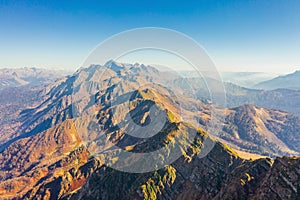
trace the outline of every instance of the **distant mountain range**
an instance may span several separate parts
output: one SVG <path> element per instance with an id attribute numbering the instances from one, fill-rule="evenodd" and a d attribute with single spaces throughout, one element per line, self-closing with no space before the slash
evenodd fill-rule
<path id="1" fill-rule="evenodd" d="M 269 80 L 276 77 L 277 76 L 276 74 L 260 72 L 221 72 L 223 71 L 219 72 L 221 77 L 224 82 L 226 82 L 238 85 L 243 87 L 252 88 L 259 83 L 265 81 Z M 182 75 L 188 78 L 198 78 L 201 76 L 200 75 L 192 71 L 182 71 L 181 74 Z M 208 73 L 207 72 L 207 77 L 214 78 L 213 76 Z"/>
<path id="2" fill-rule="evenodd" d="M 23 68 L 15 68 L 17 69 L 9 68 L 0 68 L 0 90 L 4 88 L 11 87 L 15 87 L 29 84 L 30 85 L 46 84 L 52 82 L 57 79 L 61 78 L 69 74 L 69 72 L 62 70 L 49 70 L 38 68 L 29 68 L 25 67 Z"/>
<path id="3" fill-rule="evenodd" d="M 220 75 L 223 81 L 227 84 L 231 84 L 250 89 L 270 90 L 283 89 L 288 89 L 299 90 L 300 88 L 300 70 L 298 70 L 291 74 L 283 75 L 278 76 L 278 75 L 270 73 L 258 72 L 220 72 Z M 186 71 L 184 71 L 180 73 L 188 78 L 202 78 L 197 73 Z M 207 78 L 213 78 L 208 74 Z"/>
<path id="4" fill-rule="evenodd" d="M 276 75 L 271 73 L 257 72 L 221 72 L 221 75 L 224 82 L 229 82 L 243 87 L 252 88 L 259 83 L 265 81 L 269 80 L 275 77 L 276 77 Z"/>
<path id="5" fill-rule="evenodd" d="M 300 115 L 300 90 L 284 89 L 268 90 L 256 89 L 252 89 L 244 87 L 239 86 L 235 84 L 226 82 L 221 83 L 214 79 L 210 78 L 202 79 L 204 78 L 181 78 L 183 77 L 175 78 L 172 83 L 175 87 L 184 89 L 186 92 L 190 91 L 190 93 L 185 95 L 192 96 L 200 100 L 210 102 L 211 98 L 211 91 L 216 95 L 226 96 L 226 103 L 228 108 L 237 107 L 246 104 L 251 104 L 270 109 L 281 110 Z M 219 92 L 218 89 L 222 83 L 225 90 Z M 212 87 L 210 88 L 206 87 L 208 82 Z M 217 101 L 212 103 L 218 103 Z"/>
<path id="6" fill-rule="evenodd" d="M 286 108 L 291 109 L 299 99 L 298 91 L 290 90 L 267 91 L 247 89 L 230 83 L 225 83 L 226 95 L 230 108 L 219 108 L 216 101 L 212 103 L 202 78 L 197 77 L 183 78 L 177 75 L 159 71 L 153 67 L 140 64 L 131 65 L 110 61 L 103 66 L 95 65 L 81 69 L 71 76 L 61 78 L 46 85 L 7 87 L 0 91 L 0 131 L 0 197 L 6 199 L 162 199 L 295 199 L 299 198 L 300 176 L 299 138 L 300 120 L 299 116 L 279 109 Z M 142 169 L 152 163 L 163 163 L 173 157 L 169 156 L 177 147 L 181 150 L 179 158 L 157 170 L 146 173 L 129 173 L 110 168 L 119 164 L 126 169 Z M 217 115 L 225 114 L 225 121 L 217 121 L 222 127 L 220 135 L 210 135 L 211 106 L 215 106 Z M 163 148 L 159 155 L 146 157 L 142 162 L 131 156 L 123 160 L 115 146 L 132 153 L 152 152 Z M 141 127 L 146 126 L 152 122 L 161 126 L 157 135 L 139 138 L 151 133 L 154 129 L 135 129 L 135 123 Z M 211 142 L 215 142 L 213 149 L 203 159 L 196 156 L 205 154 L 206 148 Z M 280 101 L 289 96 L 295 99 L 289 104 Z M 267 109 L 247 102 L 267 105 L 276 109 Z M 273 158 L 267 158 L 261 155 L 269 155 Z M 235 149 L 245 153 L 238 154 Z M 12 103 L 9 99 L 16 99 Z M 213 82 L 217 80 L 208 79 Z"/>
<path id="7" fill-rule="evenodd" d="M 281 88 L 290 89 L 300 90 L 300 70 L 298 70 L 291 74 L 279 76 L 270 80 L 264 81 L 255 85 L 255 88 L 268 90 L 272 90 Z"/>

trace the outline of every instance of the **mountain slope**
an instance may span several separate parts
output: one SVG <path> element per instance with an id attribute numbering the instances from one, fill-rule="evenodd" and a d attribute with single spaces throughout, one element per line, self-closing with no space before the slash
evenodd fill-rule
<path id="1" fill-rule="evenodd" d="M 225 185 L 230 184 L 227 180 L 231 173 L 237 168 L 242 165 L 252 165 L 252 162 L 243 160 L 226 148 L 222 144 L 218 143 L 206 158 L 200 159 L 190 152 L 180 158 L 171 165 L 165 167 L 165 168 L 152 173 L 144 174 L 131 174 L 119 172 L 105 167 L 99 169 L 77 193 L 69 195 L 66 199 L 88 198 L 93 199 L 213 199 Z M 259 177 L 264 175 L 270 166 L 265 160 L 260 160 L 261 164 L 267 168 L 262 168 L 260 172 L 255 175 Z M 118 183 L 118 187 L 110 187 L 110 183 Z M 116 188 L 117 192 L 113 192 Z"/>
<path id="2" fill-rule="evenodd" d="M 256 194 L 253 199 L 299 199 L 300 197 L 299 191 L 300 185 L 300 181 L 299 177 L 300 173 L 300 159 L 296 157 L 289 158 L 285 157 L 282 158 L 278 158 L 275 160 L 271 170 L 269 170 L 264 180 L 259 184 L 259 188 Z"/>
<path id="3" fill-rule="evenodd" d="M 70 78 L 65 78 L 58 81 L 49 85 L 45 88 L 38 87 L 34 89 L 30 87 L 22 86 L 14 89 L 16 91 L 22 90 L 21 94 L 28 92 L 28 94 L 24 94 L 20 99 L 16 99 L 14 108 L 16 112 L 7 112 L 6 107 L 11 103 L 10 101 L 4 104 L 3 110 L 9 115 L 13 117 L 13 120 L 3 124 L 0 123 L 0 135 L 3 135 L 0 139 L 0 152 L 6 147 L 13 142 L 26 137 L 39 133 L 52 127 L 64 121 L 64 120 L 72 118 L 71 106 L 72 82 L 72 77 Z M 9 94 L 12 90 L 12 88 L 7 88 L 2 91 L 3 94 L 6 90 Z M 15 95 L 10 94 L 9 98 L 14 98 L 18 93 Z M 19 106 L 19 110 L 15 108 Z M 23 88 L 21 87 L 25 87 L 25 91 Z M 28 99 L 23 97 L 27 97 L 28 95 Z M 31 102 L 27 102 L 31 99 Z M 14 127 L 13 129 L 8 127 Z"/>
<path id="4" fill-rule="evenodd" d="M 261 159 L 254 161 L 248 161 L 240 158 L 231 150 L 219 142 L 206 158 L 200 159 L 196 156 L 201 150 L 201 146 L 199 142 L 203 139 L 204 133 L 200 133 L 197 137 L 195 145 L 190 147 L 180 158 L 171 165 L 152 173 L 134 174 L 126 173 L 114 170 L 105 166 L 101 161 L 92 157 L 88 159 L 89 154 L 84 147 L 80 147 L 76 150 L 65 149 L 65 147 L 70 148 L 72 143 L 74 149 L 79 145 L 78 140 L 72 140 L 72 124 L 71 121 L 66 124 L 66 129 L 57 129 L 60 133 L 56 136 L 70 135 L 63 141 L 69 141 L 55 145 L 50 141 L 58 137 L 52 139 L 51 135 L 44 137 L 44 135 L 31 137 L 33 141 L 38 139 L 43 150 L 40 154 L 45 155 L 46 152 L 55 152 L 44 157 L 33 168 L 27 168 L 28 164 L 24 164 L 25 173 L 16 172 L 13 178 L 6 181 L 2 179 L 1 184 L 2 197 L 16 197 L 33 199 L 84 199 L 88 198 L 99 199 L 190 199 L 198 198 L 207 199 L 239 199 L 237 198 L 249 199 L 259 191 L 266 190 L 260 194 L 265 197 L 272 197 L 272 193 L 268 192 L 269 185 L 263 185 L 273 175 L 274 168 L 282 171 L 284 166 L 272 165 L 269 159 Z M 295 197 L 299 194 L 292 188 L 290 188 L 289 182 L 282 182 L 280 187 L 286 190 L 289 197 Z M 291 168 L 286 170 L 286 173 L 293 173 L 299 176 L 299 162 L 298 157 Z M 29 145 L 25 142 L 16 144 L 20 148 Z M 278 181 L 273 183 L 273 187 L 279 187 Z M 293 184 L 300 184 L 295 180 L 291 179 Z M 68 154 L 65 156 L 61 156 L 60 151 Z M 281 175 L 285 179 L 290 180 L 286 175 Z M 53 130 L 49 130 L 48 133 L 57 132 Z M 22 165 L 19 167 L 13 167 L 21 170 Z M 16 195 L 15 191 L 19 191 L 18 196 Z M 22 183 L 27 183 L 25 188 Z M 289 163 L 287 158 L 285 163 Z M 34 189 L 29 189 L 34 186 Z"/>
<path id="5" fill-rule="evenodd" d="M 20 140 L 12 144 L 3 151 L 0 155 L 0 178 L 1 182 L 0 187 L 0 191 L 1 197 L 21 197 L 27 191 L 35 187 L 39 184 L 45 184 L 59 174 L 64 173 L 70 166 L 64 166 L 63 162 L 66 162 L 73 152 L 79 151 L 79 154 L 84 154 L 84 148 L 80 146 L 81 141 L 77 134 L 74 123 L 71 121 L 66 121 L 61 124 L 53 128 L 34 136 Z M 80 166 L 80 162 L 84 162 L 84 159 L 87 159 L 87 156 L 81 155 L 80 160 L 76 165 Z"/>
<path id="6" fill-rule="evenodd" d="M 16 141 L 11 144 L 0 154 L 1 166 L 1 186 L 2 196 L 9 198 L 13 196 L 21 198 L 31 198 L 41 196 L 55 198 L 59 198 L 66 193 L 71 192 L 81 186 L 93 169 L 90 168 L 90 162 L 94 163 L 92 168 L 102 166 L 101 161 L 96 161 L 92 156 L 88 162 L 87 158 L 88 152 L 83 143 L 84 136 L 93 137 L 93 135 L 85 135 L 84 132 L 78 133 L 78 128 L 86 125 L 85 117 L 75 121 L 71 120 L 67 120 L 60 124 L 41 133 Z M 128 112 L 122 110 L 124 102 L 120 102 L 114 107 L 108 106 L 99 97 L 100 103 L 104 106 L 99 111 L 100 126 L 103 126 L 106 133 L 106 138 L 113 141 L 119 146 L 123 148 L 131 147 L 133 151 L 143 151 L 152 150 L 158 148 L 157 143 L 163 145 L 171 142 L 178 142 L 178 145 L 189 143 L 189 137 L 188 130 L 194 130 L 188 124 L 175 122 L 177 116 L 172 114 L 166 108 L 177 111 L 163 95 L 146 89 L 134 91 L 129 93 L 132 97 L 130 102 L 133 106 L 130 111 L 134 119 L 140 121 L 149 112 L 156 112 L 148 109 L 156 105 L 160 111 L 168 118 L 160 134 L 148 140 L 132 140 L 131 136 L 125 135 L 126 131 L 116 129 L 114 124 L 121 124 Z M 102 154 L 107 161 L 115 157 L 114 150 L 105 145 L 106 149 Z M 119 110 L 118 116 L 125 116 L 119 118 L 115 121 L 107 118 L 107 114 L 111 113 L 111 109 Z M 131 126 L 125 125 L 125 129 L 131 130 Z M 145 121 L 140 123 L 148 123 L 147 117 Z M 104 97 L 110 93 L 103 93 Z M 87 156 L 81 157 L 82 153 Z M 76 122 L 78 124 L 76 129 L 75 127 Z M 88 142 L 84 144 L 89 146 Z M 88 148 L 90 151 L 94 148 Z M 164 101 L 160 102 L 163 98 Z"/>
<path id="7" fill-rule="evenodd" d="M 258 153 L 266 155 L 271 155 L 294 154 L 299 155 L 300 143 L 300 138 L 299 134 L 300 130 L 300 117 L 283 111 L 265 109 L 252 105 L 246 105 L 227 110 L 227 115 L 223 129 L 223 132 L 220 137 L 232 144 L 239 146 L 241 149 L 250 151 L 254 153 Z"/>

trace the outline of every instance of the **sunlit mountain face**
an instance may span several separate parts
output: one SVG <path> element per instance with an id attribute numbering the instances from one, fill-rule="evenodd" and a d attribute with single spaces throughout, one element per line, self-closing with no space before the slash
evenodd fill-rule
<path id="1" fill-rule="evenodd" d="M 277 199 L 295 199 L 299 198 L 300 152 L 300 120 L 298 107 L 299 91 L 290 89 L 268 90 L 250 89 L 230 83 L 221 83 L 209 77 L 193 77 L 161 70 L 154 66 L 139 64 L 126 64 L 110 61 L 103 65 L 94 65 L 79 70 L 72 75 L 64 77 L 47 78 L 44 84 L 31 84 L 20 81 L 16 84 L 6 85 L 0 91 L 0 198 L 7 199 Z M 223 107 L 211 100 L 209 91 L 206 86 L 206 82 L 216 83 L 213 85 L 225 84 L 227 106 Z M 22 77 L 30 76 L 32 80 L 40 79 L 30 71 L 22 71 Z M 43 77 L 52 77 L 52 72 L 43 71 Z M 0 77 L 0 82 L 8 83 L 6 78 Z"/>

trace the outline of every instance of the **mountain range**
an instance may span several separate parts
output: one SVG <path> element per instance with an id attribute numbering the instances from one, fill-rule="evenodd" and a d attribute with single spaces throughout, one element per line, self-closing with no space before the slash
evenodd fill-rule
<path id="1" fill-rule="evenodd" d="M 288 89 L 292 89 L 299 90 L 300 88 L 300 71 L 298 70 L 291 74 L 283 75 L 282 75 L 269 80 L 263 81 L 254 86 L 256 88 L 268 90 L 272 90 L 282 88 Z"/>
<path id="2" fill-rule="evenodd" d="M 268 91 L 248 89 L 232 84 L 225 84 L 226 94 L 230 107 L 223 109 L 209 99 L 202 79 L 192 77 L 188 79 L 162 72 L 153 67 L 140 64 L 124 64 L 111 61 L 102 66 L 96 65 L 78 70 L 74 75 L 61 78 L 44 86 L 30 86 L 8 87 L 0 91 L 0 112 L 5 114 L 0 116 L 0 196 L 4 199 L 298 199 L 300 184 L 300 160 L 299 144 L 300 116 L 287 112 L 292 104 L 288 105 L 278 102 L 286 93 L 294 97 L 295 103 L 298 96 L 295 90 Z M 212 108 L 214 106 L 216 115 L 224 116 L 224 121 L 217 119 L 215 126 L 219 125 L 221 129 L 219 134 L 209 132 L 213 115 Z M 159 155 L 147 157 L 144 161 L 135 160 L 134 154 L 154 152 L 162 148 Z M 148 169 L 152 162 L 162 166 L 155 170 L 150 170 L 146 173 L 129 173 L 130 170 Z M 152 123 L 159 128 L 156 136 L 148 129 L 135 129 L 135 126 L 146 127 Z M 180 149 L 178 157 L 172 163 L 166 162 L 173 159 L 172 153 Z M 201 157 L 212 142 L 214 145 L 205 157 Z M 120 152 L 124 151 L 133 153 L 124 159 Z M 257 101 L 260 105 L 248 104 Z M 14 103 L 8 100 L 14 98 Z"/>
<path id="3" fill-rule="evenodd" d="M 4 68 L 0 69 L 0 90 L 4 88 L 11 87 L 21 86 L 29 84 L 29 85 L 33 85 L 44 84 L 50 83 L 65 76 L 69 74 L 69 72 L 64 70 L 49 70 L 38 68 L 31 68 L 25 67 L 23 68 L 12 69 L 10 68 Z"/>
<path id="4" fill-rule="evenodd" d="M 227 82 L 235 84 L 243 87 L 254 88 L 255 88 L 256 85 L 264 81 L 266 81 L 276 77 L 277 76 L 271 73 L 257 72 L 221 72 L 221 75 L 224 82 Z"/>

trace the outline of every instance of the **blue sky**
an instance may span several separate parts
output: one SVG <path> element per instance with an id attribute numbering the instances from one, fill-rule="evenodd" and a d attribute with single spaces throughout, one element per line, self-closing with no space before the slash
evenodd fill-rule
<path id="1" fill-rule="evenodd" d="M 215 62 L 219 70 L 226 71 L 260 71 L 284 73 L 288 73 L 300 68 L 300 1 L 294 0 L 250 1 L 234 0 L 166 1 L 147 0 L 143 1 L 83 1 L 73 0 L 48 1 L 38 0 L 26 1 L 0 0 L 0 67 L 20 67 L 27 66 L 75 69 L 79 67 L 89 53 L 99 43 L 111 35 L 133 28 L 144 27 L 162 27 L 177 30 L 192 37 L 204 47 Z"/>

